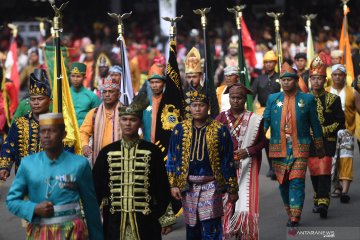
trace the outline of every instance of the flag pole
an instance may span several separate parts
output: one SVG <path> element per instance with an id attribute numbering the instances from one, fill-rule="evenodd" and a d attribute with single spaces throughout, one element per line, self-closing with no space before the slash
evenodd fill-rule
<path id="1" fill-rule="evenodd" d="M 307 62 L 307 67 L 310 67 L 310 64 L 312 60 L 311 58 L 315 57 L 314 56 L 314 48 L 312 40 L 311 25 L 311 21 L 317 17 L 317 14 L 306 14 L 308 15 L 303 15 L 302 18 L 306 20 L 306 24 L 305 28 L 307 32 L 308 36 L 307 38 L 308 40 L 311 39 L 312 46 L 311 44 L 311 47 L 309 41 L 307 41 L 307 58 L 308 64 Z"/>
<path id="2" fill-rule="evenodd" d="M 163 20 L 170 22 L 171 26 L 170 27 L 170 41 L 174 41 L 176 38 L 176 27 L 175 23 L 182 19 L 183 17 L 183 15 L 182 15 L 179 17 L 172 18 L 168 17 L 162 17 Z"/>
<path id="3" fill-rule="evenodd" d="M 280 26 L 279 17 L 280 17 L 285 13 L 281 13 L 267 12 L 266 14 L 270 17 L 274 18 L 275 34 L 276 45 L 278 53 L 278 68 L 280 73 L 281 71 L 281 67 L 283 62 L 282 53 L 282 48 L 280 32 Z"/>
<path id="4" fill-rule="evenodd" d="M 245 61 L 243 49 L 242 38 L 242 24 L 241 26 L 242 18 L 242 10 L 245 9 L 246 5 L 237 5 L 232 8 L 227 8 L 227 10 L 235 15 L 236 24 L 238 35 L 238 66 L 240 70 L 240 82 L 245 86 L 250 89 L 250 83 L 248 79 L 248 73 Z M 252 97 L 249 93 L 247 96 L 247 110 L 252 111 L 253 111 L 253 101 Z"/>
<path id="5" fill-rule="evenodd" d="M 348 38 L 347 37 L 347 27 L 348 29 L 347 22 L 347 14 L 348 8 L 347 3 L 350 1 L 348 0 L 342 0 L 343 6 L 343 11 L 344 17 L 343 21 L 344 25 L 344 39 Z M 345 61 L 347 61 L 347 57 L 346 55 L 347 51 L 346 46 L 347 48 L 346 43 L 346 41 L 344 41 L 344 45 L 343 56 L 344 65 L 346 66 L 347 62 Z"/>
<path id="6" fill-rule="evenodd" d="M 60 36 L 60 32 L 62 32 L 62 10 L 67 6 L 69 2 L 64 2 L 66 3 L 61 4 L 60 8 L 56 8 L 55 1 L 51 3 L 51 7 L 52 7 L 55 13 L 55 15 L 53 19 L 53 26 L 55 46 L 56 60 L 56 67 L 57 73 L 56 71 L 57 80 L 56 78 L 57 84 L 58 105 L 58 112 L 61 113 L 62 111 L 62 78 L 63 78 L 61 70 L 61 49 Z"/>
<path id="7" fill-rule="evenodd" d="M 205 79 L 207 80 L 209 76 L 208 61 L 208 56 L 207 49 L 208 51 L 207 40 L 207 28 L 206 30 L 207 25 L 207 21 L 206 14 L 210 12 L 211 8 L 211 7 L 207 8 L 193 10 L 194 13 L 201 16 L 201 23 L 203 32 L 204 46 L 204 55 L 205 63 L 204 61 L 205 73 Z M 208 84 L 204 83 L 206 84 L 206 91 L 208 94 Z"/>
<path id="8" fill-rule="evenodd" d="M 118 20 L 118 32 L 119 36 L 118 39 L 120 42 L 121 62 L 122 67 L 122 71 L 123 71 L 121 76 L 122 80 L 122 89 L 124 89 L 124 92 L 122 93 L 124 97 L 124 105 L 129 105 L 129 100 L 126 91 L 126 81 L 125 77 L 127 73 L 126 74 L 125 59 L 125 52 L 126 50 L 123 44 L 124 34 L 124 27 L 123 20 L 130 17 L 132 13 L 132 10 L 131 12 L 122 14 L 110 13 L 108 13 L 109 16 L 114 19 Z"/>

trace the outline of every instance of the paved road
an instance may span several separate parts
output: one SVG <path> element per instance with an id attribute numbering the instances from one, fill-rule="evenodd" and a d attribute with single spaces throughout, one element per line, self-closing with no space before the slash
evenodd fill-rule
<path id="1" fill-rule="evenodd" d="M 350 193 L 351 199 L 350 203 L 345 205 L 340 203 L 339 199 L 332 199 L 330 210 L 327 219 L 320 219 L 318 215 L 312 213 L 312 188 L 309 175 L 307 176 L 306 187 L 306 198 L 302 218 L 302 227 L 313 227 L 317 226 L 326 227 L 360 227 L 360 221 L 359 213 L 360 205 L 360 158 L 357 146 L 356 148 L 354 167 L 354 180 L 351 186 Z M 286 239 L 287 235 L 285 224 L 287 219 L 280 196 L 277 182 L 268 180 L 265 176 L 268 167 L 267 162 L 263 160 L 262 168 L 260 174 L 260 239 L 269 240 L 281 240 Z M 0 240 L 15 240 L 24 239 L 24 230 L 21 226 L 20 220 L 9 213 L 4 206 L 4 201 L 5 195 L 9 187 L 11 180 L 2 184 L 0 188 L 1 197 L 0 202 Z M 163 239 L 167 240 L 185 239 L 185 228 L 182 217 L 174 227 L 174 231 Z"/>

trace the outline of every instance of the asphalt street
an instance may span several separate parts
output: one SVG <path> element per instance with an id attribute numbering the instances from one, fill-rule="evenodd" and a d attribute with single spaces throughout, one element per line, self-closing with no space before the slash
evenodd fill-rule
<path id="1" fill-rule="evenodd" d="M 309 174 L 307 175 L 306 182 L 306 197 L 302 217 L 301 226 L 298 228 L 305 227 L 314 227 L 314 229 L 324 227 L 360 227 L 360 219 L 359 215 L 360 203 L 360 158 L 358 148 L 356 145 L 354 164 L 354 181 L 352 182 L 349 194 L 351 198 L 349 205 L 340 203 L 339 199 L 331 199 L 331 204 L 327 219 L 320 219 L 319 215 L 312 213 L 312 195 L 313 197 L 312 187 Z M 288 235 L 286 225 L 287 217 L 284 210 L 276 181 L 272 181 L 265 176 L 268 169 L 267 159 L 263 159 L 260 175 L 260 239 L 269 240 L 280 240 L 287 239 Z M 24 239 L 25 231 L 21 226 L 20 219 L 9 213 L 5 205 L 5 197 L 13 178 L 1 184 L 0 189 L 0 240 L 15 240 Z M 185 225 L 181 216 L 175 226 L 174 224 L 174 231 L 163 238 L 166 240 L 185 239 Z"/>

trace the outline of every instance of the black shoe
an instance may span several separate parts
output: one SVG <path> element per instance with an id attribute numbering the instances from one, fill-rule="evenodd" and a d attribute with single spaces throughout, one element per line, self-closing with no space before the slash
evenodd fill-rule
<path id="1" fill-rule="evenodd" d="M 318 208 L 318 212 L 320 213 L 320 217 L 323 218 L 327 218 L 328 208 L 327 206 L 323 205 L 319 205 Z"/>
<path id="2" fill-rule="evenodd" d="M 289 218 L 286 224 L 287 227 L 291 227 L 291 220 Z"/>
<path id="3" fill-rule="evenodd" d="M 342 193 L 340 197 L 341 204 L 342 203 L 348 203 L 350 200 L 350 196 L 346 193 Z"/>
<path id="4" fill-rule="evenodd" d="M 276 181 L 277 179 L 276 175 L 277 174 L 273 173 L 270 178 L 272 179 L 270 180 Z"/>
<path id="5" fill-rule="evenodd" d="M 266 177 L 269 177 L 270 178 L 274 173 L 272 169 L 269 169 L 269 170 L 266 175 Z"/>
<path id="6" fill-rule="evenodd" d="M 314 213 L 319 213 L 319 206 L 318 205 L 314 205 L 312 211 Z"/>
<path id="7" fill-rule="evenodd" d="M 294 228 L 295 228 L 299 226 L 299 222 L 295 222 L 291 221 L 291 226 L 289 227 Z"/>

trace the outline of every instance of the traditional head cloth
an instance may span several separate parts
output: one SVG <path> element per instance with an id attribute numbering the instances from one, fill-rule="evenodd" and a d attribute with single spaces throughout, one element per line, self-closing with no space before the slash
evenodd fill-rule
<path id="1" fill-rule="evenodd" d="M 155 79 L 159 79 L 165 81 L 165 76 L 163 72 L 163 69 L 156 64 L 154 63 L 151 67 L 148 74 L 148 80 Z"/>
<path id="2" fill-rule="evenodd" d="M 62 113 L 46 113 L 44 114 L 40 114 L 39 117 L 39 122 L 40 126 L 47 125 L 64 125 L 64 119 Z"/>
<path id="3" fill-rule="evenodd" d="M 113 89 L 120 89 L 120 82 L 118 82 L 111 78 L 111 76 L 110 75 L 105 78 L 101 87 L 101 91 L 108 88 Z"/>
<path id="4" fill-rule="evenodd" d="M 269 50 L 271 51 L 266 52 L 263 58 L 263 62 L 268 61 L 277 61 L 277 56 L 273 50 Z"/>
<path id="5" fill-rule="evenodd" d="M 142 119 L 143 111 L 145 110 L 149 103 L 148 100 L 147 95 L 143 93 L 139 93 L 134 100 L 129 106 L 123 106 L 119 107 L 119 115 L 120 117 L 126 115 L 133 115 L 138 117 L 141 119 Z"/>
<path id="6" fill-rule="evenodd" d="M 340 64 L 336 64 L 331 67 L 332 73 L 337 70 L 339 70 L 345 74 L 346 74 L 346 69 L 344 65 Z"/>
<path id="7" fill-rule="evenodd" d="M 110 66 L 109 73 L 117 73 L 121 75 L 122 75 L 122 68 L 118 65 L 113 65 L 111 68 Z"/>
<path id="8" fill-rule="evenodd" d="M 209 103 L 209 99 L 205 92 L 204 93 L 204 88 L 203 88 L 200 90 L 192 89 L 190 92 L 190 103 L 195 102 L 200 102 Z"/>
<path id="9" fill-rule="evenodd" d="M 240 70 L 238 66 L 227 66 L 224 70 L 224 74 L 225 76 L 234 75 L 240 76 Z"/>
<path id="10" fill-rule="evenodd" d="M 332 58 L 336 58 L 343 57 L 343 51 L 341 50 L 335 50 L 331 51 L 331 54 L 330 54 Z"/>
<path id="11" fill-rule="evenodd" d="M 320 54 L 313 59 L 310 65 L 309 73 L 310 77 L 314 75 L 322 76 L 326 76 L 327 75 L 326 72 L 327 65 L 326 64 L 326 58 L 325 54 L 321 52 Z"/>
<path id="12" fill-rule="evenodd" d="M 92 44 L 87 44 L 85 47 L 84 51 L 87 53 L 93 53 L 94 52 L 95 46 Z"/>
<path id="13" fill-rule="evenodd" d="M 51 97 L 51 91 L 48 78 L 47 77 L 46 71 L 43 69 L 35 69 L 33 73 L 30 74 L 30 79 L 29 94 L 30 96 L 37 95 L 44 95 L 50 97 Z"/>
<path id="14" fill-rule="evenodd" d="M 86 74 L 86 65 L 83 63 L 77 62 L 73 62 L 71 66 L 70 73 L 75 74 Z"/>
<path id="15" fill-rule="evenodd" d="M 230 45 L 229 43 L 228 49 L 234 48 L 238 49 L 238 43 L 234 42 L 230 42 Z"/>
<path id="16" fill-rule="evenodd" d="M 307 60 L 307 56 L 306 53 L 297 53 L 294 57 L 295 60 L 299 59 L 303 59 Z"/>
<path id="17" fill-rule="evenodd" d="M 191 73 L 202 73 L 202 68 L 200 52 L 194 46 L 189 52 L 186 57 L 185 62 L 185 72 L 186 74 Z"/>
<path id="18" fill-rule="evenodd" d="M 295 70 L 286 62 L 285 61 L 281 68 L 280 77 L 281 78 L 286 78 L 290 77 L 291 78 L 298 79 L 298 76 Z"/>
<path id="19" fill-rule="evenodd" d="M 243 92 L 245 96 L 246 95 L 249 94 L 253 94 L 253 92 L 242 84 L 243 83 L 236 83 L 227 88 L 227 91 L 226 89 L 225 93 L 229 93 L 234 92 L 239 90 Z"/>

